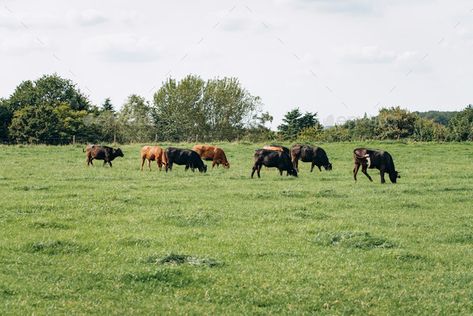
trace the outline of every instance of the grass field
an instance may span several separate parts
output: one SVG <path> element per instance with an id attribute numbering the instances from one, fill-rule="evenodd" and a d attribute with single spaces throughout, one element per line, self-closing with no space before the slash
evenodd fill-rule
<path id="1" fill-rule="evenodd" d="M 262 169 L 262 179 L 250 179 L 253 151 L 259 145 L 222 143 L 231 164 L 229 171 L 219 168 L 204 174 L 185 172 L 183 166 L 175 166 L 172 173 L 158 172 L 155 164 L 152 171 L 139 172 L 139 145 L 122 146 L 126 157 L 115 159 L 113 168 L 97 166 L 87 168 L 81 146 L 50 147 L 46 146 L 0 146 L 0 314 L 163 314 L 254 314 L 280 313 L 295 314 L 473 314 L 473 147 L 471 143 L 455 144 L 353 143 L 323 144 L 335 170 L 309 173 L 309 164 L 301 164 L 300 178 L 280 177 L 276 169 Z M 360 145 L 386 149 L 391 153 L 402 177 L 397 184 L 380 184 L 379 173 L 372 169 L 373 184 L 360 172 L 357 184 L 352 179 L 352 149 Z"/>

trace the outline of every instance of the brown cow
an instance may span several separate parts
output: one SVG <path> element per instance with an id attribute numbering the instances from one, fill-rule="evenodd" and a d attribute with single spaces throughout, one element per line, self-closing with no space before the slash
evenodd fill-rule
<path id="1" fill-rule="evenodd" d="M 141 157 L 142 161 L 141 166 L 141 170 L 143 170 L 143 166 L 146 160 L 148 160 L 149 171 L 150 170 L 151 172 L 151 161 L 156 161 L 157 164 L 160 171 L 162 170 L 162 166 L 167 164 L 166 154 L 165 153 L 164 149 L 159 146 L 144 146 L 141 150 Z"/>
<path id="2" fill-rule="evenodd" d="M 290 152 L 289 148 L 288 148 L 284 146 L 272 144 L 270 145 L 265 145 L 263 148 L 263 149 L 268 150 L 284 152 L 290 156 Z"/>
<path id="3" fill-rule="evenodd" d="M 112 161 L 117 157 L 123 157 L 124 155 L 120 148 L 115 149 L 107 146 L 95 145 L 91 144 L 87 146 L 85 151 L 86 153 L 86 159 L 87 165 L 93 165 L 93 159 L 104 160 L 104 166 L 107 162 L 112 168 Z"/>
<path id="4" fill-rule="evenodd" d="M 221 163 L 225 168 L 230 168 L 230 165 L 223 150 L 220 148 L 215 146 L 207 145 L 202 145 L 198 144 L 200 145 L 196 145 L 191 149 L 194 151 L 198 153 L 200 157 L 204 160 L 212 161 L 212 169 L 216 164 L 218 168 Z"/>

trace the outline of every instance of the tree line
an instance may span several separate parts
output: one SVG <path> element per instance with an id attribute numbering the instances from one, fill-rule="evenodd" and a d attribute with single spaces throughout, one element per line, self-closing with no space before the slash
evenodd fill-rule
<path id="1" fill-rule="evenodd" d="M 270 113 L 262 111 L 262 100 L 244 88 L 236 78 L 220 78 L 205 80 L 195 75 L 190 75 L 179 81 L 171 78 L 166 80 L 154 95 L 151 102 L 136 94 L 130 95 L 118 112 L 108 97 L 101 105 L 94 105 L 85 94 L 80 91 L 72 81 L 54 74 L 44 76 L 34 81 L 27 80 L 19 84 L 9 98 L 0 99 L 0 140 L 5 143 L 19 143 L 68 144 L 74 139 L 78 142 L 117 142 L 122 143 L 164 141 L 197 141 L 201 142 L 245 140 L 249 141 L 294 140 L 310 142 L 317 141 L 343 141 L 373 139 L 410 139 L 422 141 L 460 141 L 473 140 L 473 109 L 471 105 L 460 112 L 429 112 L 423 113 L 411 112 L 397 107 L 381 109 L 377 116 L 354 119 L 332 127 L 324 128 L 315 112 L 302 112 L 296 107 L 285 114 L 282 124 L 274 132 L 266 126 L 274 120 Z"/>

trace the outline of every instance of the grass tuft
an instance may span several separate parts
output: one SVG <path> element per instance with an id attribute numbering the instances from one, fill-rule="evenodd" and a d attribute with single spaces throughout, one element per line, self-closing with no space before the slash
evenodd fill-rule
<path id="1" fill-rule="evenodd" d="M 42 253 L 50 255 L 63 254 L 83 253 L 87 251 L 87 248 L 75 242 L 58 240 L 52 241 L 44 241 L 36 242 L 25 245 L 25 250 L 32 253 Z"/>
<path id="2" fill-rule="evenodd" d="M 315 242 L 318 244 L 326 246 L 340 246 L 350 248 L 354 248 L 366 250 L 378 248 L 392 248 L 397 247 L 395 243 L 381 237 L 372 236 L 369 232 L 353 232 L 347 231 L 349 232 L 341 232 L 333 233 L 321 232 L 316 235 Z"/>

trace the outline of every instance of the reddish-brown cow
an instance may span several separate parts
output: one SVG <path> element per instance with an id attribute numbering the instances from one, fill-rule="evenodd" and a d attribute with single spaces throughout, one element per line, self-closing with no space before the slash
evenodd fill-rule
<path id="1" fill-rule="evenodd" d="M 230 168 L 230 165 L 223 150 L 221 148 L 214 146 L 208 145 L 204 145 L 198 144 L 200 145 L 196 145 L 191 149 L 194 151 L 198 153 L 199 155 L 203 160 L 212 161 L 212 169 L 216 164 L 218 168 L 221 163 L 225 168 Z"/>
<path id="2" fill-rule="evenodd" d="M 144 146 L 141 150 L 141 157 L 142 161 L 141 166 L 141 170 L 143 170 L 143 166 L 146 160 L 148 160 L 149 171 L 150 170 L 151 172 L 151 161 L 156 161 L 159 169 L 161 171 L 164 164 L 164 167 L 167 163 L 166 155 L 164 149 L 159 146 Z"/>

